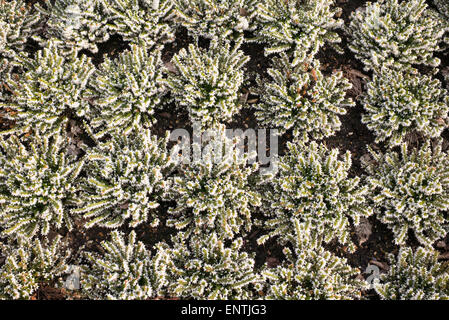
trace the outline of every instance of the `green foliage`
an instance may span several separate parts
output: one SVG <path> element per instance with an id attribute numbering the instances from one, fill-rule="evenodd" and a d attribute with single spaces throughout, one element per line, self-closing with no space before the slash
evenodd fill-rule
<path id="1" fill-rule="evenodd" d="M 188 240 L 179 235 L 171 240 L 175 243 L 170 247 L 164 243 L 157 245 L 161 255 L 170 257 L 167 268 L 168 290 L 169 295 L 185 299 L 232 300 L 253 299 L 254 292 L 261 288 L 259 276 L 253 271 L 255 262 L 253 257 L 242 251 L 243 242 L 242 238 L 237 238 L 227 245 L 214 231 L 210 234 L 203 234 L 199 237 L 195 236 Z"/>
<path id="2" fill-rule="evenodd" d="M 265 214 L 270 218 L 264 222 L 269 232 L 258 240 L 259 244 L 263 243 L 271 237 L 278 237 L 278 241 L 282 244 L 289 242 L 294 243 L 295 237 L 295 230 L 294 219 L 298 219 L 301 224 L 310 225 L 311 233 L 314 238 L 322 237 L 326 243 L 336 238 L 341 244 L 347 245 L 351 249 L 355 249 L 349 235 L 351 221 L 358 226 L 360 217 L 367 217 L 373 212 L 367 204 L 366 197 L 368 193 L 368 187 L 360 185 L 360 177 L 349 178 L 349 171 L 352 163 L 350 151 L 346 152 L 342 160 L 338 160 L 339 154 L 338 149 L 327 150 L 324 145 L 313 142 L 309 144 L 288 142 L 288 153 L 279 160 L 279 174 L 270 180 L 263 197 L 266 199 Z"/>
<path id="3" fill-rule="evenodd" d="M 113 135 L 112 139 L 88 150 L 86 157 L 88 162 L 86 167 L 87 177 L 83 180 L 80 206 L 72 212 L 81 215 L 89 221 L 85 226 L 89 228 L 95 225 L 111 228 L 116 228 L 122 225 L 130 218 L 129 225 L 133 227 L 146 222 L 153 226 L 159 225 L 159 220 L 156 209 L 160 204 L 161 199 L 167 188 L 164 172 L 170 165 L 169 159 L 165 149 L 166 140 L 158 140 L 156 136 L 152 136 L 148 129 L 132 135 L 123 136 L 118 132 Z"/>
<path id="4" fill-rule="evenodd" d="M 29 238 L 42 234 L 47 236 L 51 227 L 60 228 L 64 226 L 71 230 L 72 222 L 67 207 L 76 204 L 77 178 L 84 164 L 83 160 L 78 161 L 67 154 L 67 141 L 60 133 L 52 137 L 36 132 L 32 140 L 27 143 L 23 143 L 15 136 L 0 140 L 0 224 L 3 229 L 3 234 L 14 237 L 21 236 Z"/>
<path id="5" fill-rule="evenodd" d="M 33 10 L 22 0 L 2 0 L 0 3 L 0 66 L 1 64 L 0 70 L 4 68 L 10 70 L 13 66 L 18 64 L 17 58 L 22 55 L 25 45 L 29 38 L 37 39 L 36 35 L 39 23 L 41 22 L 41 17 L 39 13 Z M 5 80 L 4 76 L 5 74 L 0 73 L 0 83 Z"/>
<path id="6" fill-rule="evenodd" d="M 443 75 L 445 80 L 446 86 L 449 90 L 449 69 L 447 73 Z"/>
<path id="7" fill-rule="evenodd" d="M 15 242 L 10 241 L 7 245 L 0 243 L 1 254 L 7 258 L 4 265 L 0 267 L 0 299 L 30 299 L 41 283 L 48 283 L 55 280 L 68 271 L 67 260 L 70 255 L 70 251 L 63 248 L 61 241 L 61 237 L 57 236 L 52 242 L 45 240 L 41 241 L 37 239 L 33 241 L 26 240 L 22 238 Z"/>
<path id="8" fill-rule="evenodd" d="M 265 82 L 258 78 L 258 86 L 257 91 L 261 97 L 261 103 L 256 105 L 256 116 L 260 123 L 271 128 L 278 128 L 281 134 L 291 129 L 294 137 L 305 141 L 309 141 L 309 136 L 313 139 L 322 139 L 330 136 L 340 129 L 341 123 L 339 116 L 346 114 L 345 106 L 354 106 L 353 101 L 349 98 L 345 98 L 347 90 L 351 88 L 349 81 L 343 77 L 341 72 L 337 72 L 325 78 L 319 70 L 320 65 L 317 59 L 310 64 L 306 63 L 293 67 L 285 53 L 278 58 L 273 58 L 273 68 L 267 70 L 272 81 Z"/>
<path id="9" fill-rule="evenodd" d="M 446 0 L 433 0 L 434 3 L 438 9 L 441 14 L 448 18 L 449 18 L 449 2 Z"/>
<path id="10" fill-rule="evenodd" d="M 239 109 L 238 94 L 244 79 L 244 66 L 249 59 L 239 48 L 243 39 L 239 39 L 232 49 L 230 43 L 212 42 L 208 50 L 200 48 L 194 44 L 189 45 L 188 50 L 182 49 L 171 60 L 177 72 L 170 72 L 167 79 L 171 94 L 179 108 L 187 109 L 191 120 L 200 122 L 206 126 L 215 126 L 221 122 L 229 120 Z"/>
<path id="11" fill-rule="evenodd" d="M 96 53 L 98 50 L 96 43 L 107 41 L 109 37 L 107 22 L 107 17 L 104 13 L 99 0 L 57 0 L 59 1 L 44 0 L 45 6 L 41 6 L 38 2 L 36 5 L 37 10 L 42 13 L 45 18 L 47 18 L 46 25 L 46 36 L 50 38 L 56 38 L 60 41 L 59 45 L 66 48 L 70 51 L 73 47 L 79 50 L 86 49 Z"/>
<path id="12" fill-rule="evenodd" d="M 382 68 L 378 74 L 374 74 L 372 81 L 368 83 L 367 91 L 363 98 L 362 103 L 367 113 L 362 115 L 362 122 L 366 124 L 369 129 L 374 131 L 377 143 L 385 141 L 390 146 L 396 146 L 401 144 L 407 134 L 416 130 L 425 137 L 430 138 L 439 137 L 448 124 L 449 98 L 448 92 L 442 86 L 441 82 L 428 76 L 423 76 L 415 72 L 407 71 L 403 72 Z"/>
<path id="13" fill-rule="evenodd" d="M 3 0 L 0 3 L 0 104 L 10 99 L 10 93 L 6 83 L 11 76 L 11 73 L 14 67 L 21 67 L 20 59 L 27 55 L 24 51 L 26 43 L 30 38 L 37 40 L 37 31 L 42 18 L 39 13 L 33 10 L 22 0 L 13 0 L 9 1 Z"/>
<path id="14" fill-rule="evenodd" d="M 448 262 L 442 262 L 438 261 L 439 253 L 433 249 L 420 247 L 414 251 L 409 247 L 402 247 L 399 252 L 397 258 L 394 255 L 390 255 L 390 267 L 387 273 L 381 275 L 374 285 L 375 290 L 382 299 L 387 300 L 449 300 L 449 266 Z"/>
<path id="15" fill-rule="evenodd" d="M 95 68 L 90 59 L 85 56 L 77 57 L 74 49 L 69 56 L 63 55 L 62 49 L 58 48 L 56 41 L 50 40 L 47 47 L 37 53 L 35 59 L 23 59 L 22 63 L 26 66 L 26 72 L 17 79 L 8 82 L 14 93 L 12 102 L 2 106 L 6 106 L 16 111 L 14 114 L 8 114 L 9 120 L 16 120 L 17 124 L 14 130 L 23 132 L 37 129 L 43 133 L 54 133 L 62 122 L 67 119 L 69 114 L 75 114 L 83 117 L 89 109 L 89 102 L 83 97 L 86 91 L 87 83 Z"/>
<path id="16" fill-rule="evenodd" d="M 253 0 L 228 0 L 224 1 L 220 0 L 174 0 L 175 12 L 179 24 L 187 28 L 190 34 L 195 37 L 202 36 L 206 38 L 217 40 L 220 39 L 232 39 L 233 35 L 241 33 L 246 30 L 253 29 L 252 24 L 257 8 L 257 1 Z"/>
<path id="17" fill-rule="evenodd" d="M 102 4 L 110 20 L 109 26 L 110 30 L 122 36 L 124 40 L 139 44 L 146 44 L 148 48 L 159 45 L 174 40 L 174 31 L 171 24 L 172 14 L 173 0 L 99 0 Z"/>
<path id="18" fill-rule="evenodd" d="M 176 201 L 176 206 L 167 210 L 171 218 L 167 220 L 167 225 L 175 227 L 179 230 L 183 230 L 187 234 L 200 234 L 206 232 L 217 232 L 220 238 L 232 238 L 237 234 L 250 230 L 252 224 L 251 209 L 260 205 L 260 195 L 253 188 L 251 175 L 258 169 L 257 164 L 249 165 L 250 154 L 240 154 L 239 148 L 234 148 L 234 141 L 226 137 L 222 129 L 204 149 L 201 159 L 197 159 L 187 164 L 181 164 L 178 169 L 178 175 L 173 178 L 173 182 L 170 188 L 170 197 Z M 192 149 L 201 150 L 201 145 L 194 144 Z"/>
<path id="19" fill-rule="evenodd" d="M 9 100 L 10 98 L 11 93 L 8 89 L 7 83 L 7 79 L 11 77 L 12 76 L 11 71 L 13 69 L 13 65 L 6 59 L 1 59 L 0 57 L 0 104 L 1 104 Z"/>
<path id="20" fill-rule="evenodd" d="M 284 247 L 283 252 L 286 257 L 282 264 L 274 268 L 264 267 L 262 275 L 268 282 L 268 287 L 265 299 L 310 300 L 359 299 L 361 296 L 361 289 L 365 288 L 365 283 L 355 278 L 360 272 L 356 269 L 349 266 L 346 259 L 336 256 L 323 248 L 319 242 L 312 241 L 310 225 L 306 226 L 300 223 L 298 219 L 293 219 L 292 223 L 295 229 L 295 244 L 293 252 L 289 247 Z"/>
<path id="21" fill-rule="evenodd" d="M 341 40 L 336 31 L 343 25 L 343 20 L 335 18 L 342 9 L 333 7 L 335 0 L 265 0 L 260 2 L 256 19 L 257 26 L 256 35 L 256 40 L 260 42 L 265 42 L 269 46 L 264 50 L 266 55 L 282 52 L 287 52 L 293 56 L 293 67 L 304 61 L 311 60 L 319 50 L 326 43 L 335 44 L 340 42 Z"/>
<path id="22" fill-rule="evenodd" d="M 140 46 L 132 45 L 131 50 L 121 53 L 118 58 L 114 60 L 107 58 L 100 66 L 90 83 L 93 104 L 92 119 L 89 123 L 91 127 L 103 129 L 95 135 L 97 139 L 107 133 L 118 130 L 123 134 L 128 134 L 133 131 L 139 131 L 151 127 L 157 121 L 154 117 L 155 109 L 161 106 L 163 96 L 165 92 L 165 80 L 163 76 L 161 54 L 159 50 L 148 51 L 145 45 Z"/>
<path id="23" fill-rule="evenodd" d="M 380 0 L 373 3 L 368 1 L 362 11 L 358 10 L 352 14 L 350 24 L 347 31 L 351 39 L 349 47 L 362 62 L 365 66 L 365 70 L 376 69 L 385 66 L 399 70 L 414 64 L 422 64 L 437 67 L 440 63 L 440 59 L 433 57 L 434 52 L 439 50 L 439 46 L 444 30 L 440 28 L 439 23 L 428 11 L 428 7 L 425 0 Z"/>
<path id="24" fill-rule="evenodd" d="M 165 269 L 168 261 L 161 259 L 159 256 L 152 258 L 150 253 L 142 242 L 136 240 L 136 233 L 131 231 L 126 240 L 123 233 L 115 230 L 111 232 L 111 240 L 101 242 L 102 254 L 90 252 L 86 252 L 84 256 L 88 263 L 82 267 L 83 272 L 81 282 L 83 290 L 91 299 L 128 300 L 137 300 L 153 298 L 158 294 L 159 287 L 165 284 Z"/>
<path id="25" fill-rule="evenodd" d="M 383 154 L 369 149 L 374 161 L 364 161 L 366 169 L 369 174 L 368 181 L 372 190 L 372 199 L 376 207 L 377 218 L 384 223 L 393 231 L 396 243 L 401 246 L 407 241 L 409 229 L 413 231 L 419 242 L 424 245 L 431 245 L 436 240 L 446 235 L 447 231 L 443 226 L 448 223 L 445 214 L 449 207 L 449 158 L 447 154 L 442 152 L 441 141 L 432 148 L 430 142 L 426 141 L 421 148 L 408 151 L 406 144 L 403 144 L 400 152 L 393 151 Z"/>

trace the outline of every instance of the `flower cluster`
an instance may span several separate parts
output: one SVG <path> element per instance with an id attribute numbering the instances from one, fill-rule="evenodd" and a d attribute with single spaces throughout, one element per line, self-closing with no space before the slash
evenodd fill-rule
<path id="1" fill-rule="evenodd" d="M 168 210 L 170 217 L 166 223 L 187 234 L 199 234 L 214 231 L 222 238 L 232 239 L 236 234 L 250 230 L 252 224 L 251 209 L 260 205 L 261 197 L 253 188 L 251 182 L 251 176 L 258 168 L 257 164 L 250 165 L 251 155 L 246 154 L 242 155 L 236 145 L 238 140 L 228 138 L 224 130 L 220 130 L 216 136 L 205 147 L 197 143 L 193 145 L 194 152 L 202 152 L 201 158 L 196 161 L 189 161 L 185 164 L 181 164 L 178 169 L 178 175 L 174 177 L 170 189 L 171 198 L 176 199 L 176 206 Z"/>
<path id="2" fill-rule="evenodd" d="M 364 299 L 376 291 L 381 299 L 449 299 L 449 266 L 446 260 L 447 248 L 449 200 L 449 162 L 447 138 L 449 123 L 449 70 L 445 59 L 449 42 L 449 6 L 447 0 L 383 0 L 371 1 L 293 0 L 0 0 L 0 299 L 39 299 L 48 288 L 67 298 L 94 299 Z M 385 271 L 373 284 L 359 271 L 371 251 Z M 390 269 L 381 258 L 390 254 Z M 356 3 L 364 4 L 350 14 Z"/>
<path id="3" fill-rule="evenodd" d="M 17 60 L 18 56 L 24 56 L 23 52 L 25 45 L 29 38 L 37 39 L 37 32 L 41 20 L 41 16 L 39 13 L 28 6 L 24 0 L 18 0 L 6 1 L 0 1 L 0 69 L 9 69 L 13 66 L 20 66 Z M 0 84 L 5 80 L 4 76 L 7 72 L 1 72 Z"/>
<path id="4" fill-rule="evenodd" d="M 253 29 L 253 21 L 257 11 L 257 1 L 251 0 L 229 0 L 223 1 L 211 0 L 174 0 L 175 12 L 179 24 L 187 28 L 192 35 L 196 37 L 200 36 L 211 39 L 232 39 L 235 33 L 237 35 L 246 30 Z"/>
<path id="5" fill-rule="evenodd" d="M 144 44 L 148 47 L 160 46 L 162 43 L 174 40 L 174 29 L 171 22 L 173 18 L 173 0 L 98 0 L 102 4 L 108 18 L 108 27 L 111 34 L 116 33 L 123 37 L 124 41 L 128 41 L 138 44 Z"/>
<path id="6" fill-rule="evenodd" d="M 355 299 L 360 299 L 361 293 L 361 289 L 365 288 L 365 283 L 357 279 L 358 270 L 349 266 L 346 259 L 336 256 L 330 252 L 325 250 L 318 242 L 311 241 L 310 226 L 303 225 L 297 219 L 293 219 L 292 223 L 295 229 L 295 246 L 294 251 L 287 247 L 282 250 L 287 259 L 280 265 L 274 268 L 265 267 L 262 274 L 269 284 L 265 297 L 266 299 L 289 300 L 312 300 L 336 299 L 340 300 Z"/>

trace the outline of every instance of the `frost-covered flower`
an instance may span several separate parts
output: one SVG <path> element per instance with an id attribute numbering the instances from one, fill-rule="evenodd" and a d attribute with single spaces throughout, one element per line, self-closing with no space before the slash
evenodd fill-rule
<path id="1" fill-rule="evenodd" d="M 169 193 L 172 199 L 176 201 L 176 205 L 168 210 L 170 217 L 167 221 L 168 226 L 173 226 L 189 235 L 207 232 L 216 232 L 219 237 L 232 239 L 235 235 L 250 231 L 252 224 L 251 209 L 260 205 L 261 200 L 260 195 L 253 189 L 252 176 L 258 168 L 257 163 L 249 164 L 251 154 L 241 154 L 239 149 L 235 147 L 237 140 L 228 138 L 224 129 L 216 130 L 216 134 L 210 142 L 205 145 L 193 144 L 194 151 L 204 149 L 201 158 L 178 167 L 178 175 L 173 178 Z"/>
<path id="2" fill-rule="evenodd" d="M 26 42 L 31 38 L 38 40 L 37 33 L 41 19 L 41 15 L 30 7 L 24 0 L 4 0 L 0 2 L 0 86 L 1 86 L 14 66 L 20 66 L 21 64 L 17 58 L 25 55 L 24 50 Z"/>
<path id="3" fill-rule="evenodd" d="M 166 92 L 166 83 L 163 74 L 163 64 L 161 58 L 161 52 L 157 50 L 149 51 L 146 45 L 132 45 L 130 50 L 121 53 L 117 59 L 106 58 L 92 78 L 89 85 L 91 89 L 90 95 L 92 96 L 93 106 L 89 125 L 100 132 L 95 133 L 97 138 L 113 131 L 119 131 L 123 134 L 128 134 L 133 131 L 138 132 L 150 128 L 156 121 L 154 117 L 155 110 L 161 107 L 163 97 Z"/>
<path id="4" fill-rule="evenodd" d="M 145 44 L 149 48 L 162 45 L 167 42 L 174 41 L 174 31 L 172 19 L 173 17 L 173 0 L 98 0 L 102 3 L 110 21 L 108 25 L 112 33 L 116 33 L 122 36 L 123 40 L 138 44 Z"/>
<path id="5" fill-rule="evenodd" d="M 255 24 L 253 22 L 257 9 L 257 1 L 253 0 L 184 0 L 174 0 L 175 13 L 179 24 L 187 28 L 190 34 L 196 37 L 201 36 L 211 39 L 232 40 L 234 34 L 237 35 L 246 30 L 254 29 Z"/>

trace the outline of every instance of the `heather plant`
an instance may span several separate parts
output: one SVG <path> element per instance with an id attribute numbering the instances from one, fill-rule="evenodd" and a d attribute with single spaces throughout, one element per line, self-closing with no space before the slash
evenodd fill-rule
<path id="1" fill-rule="evenodd" d="M 136 239 L 136 235 L 135 231 L 131 231 L 127 237 L 121 232 L 115 230 L 111 232 L 111 240 L 101 242 L 102 253 L 89 252 L 85 252 L 84 257 L 88 263 L 82 267 L 82 275 L 81 284 L 84 292 L 89 298 L 94 299 L 123 300 L 142 300 L 156 297 L 160 289 L 165 284 L 167 257 L 156 256 L 152 257 L 150 251 L 146 249 L 144 244 Z"/>
<path id="2" fill-rule="evenodd" d="M 229 43 L 223 43 L 219 41 L 213 41 L 208 49 L 203 49 L 193 44 L 189 45 L 188 50 L 183 48 L 173 57 L 172 62 L 176 70 L 175 72 L 169 72 L 167 82 L 178 108 L 187 109 L 191 120 L 200 122 L 205 126 L 215 126 L 223 121 L 228 121 L 240 108 L 238 93 L 244 80 L 244 66 L 249 59 L 239 48 L 243 40 L 241 37 L 232 48 Z"/>
<path id="3" fill-rule="evenodd" d="M 265 0 L 259 3 L 256 19 L 257 28 L 256 31 L 256 40 L 267 44 L 265 51 L 266 55 L 282 52 L 286 52 L 293 57 L 293 66 L 312 59 L 324 44 L 329 43 L 335 48 L 340 51 L 336 44 L 342 41 L 336 32 L 343 24 L 343 20 L 335 18 L 341 11 L 341 9 L 333 7 L 335 1 L 331 0 Z"/>
<path id="4" fill-rule="evenodd" d="M 254 271 L 255 258 L 242 250 L 243 244 L 243 238 L 234 239 L 229 244 L 222 240 L 216 233 L 204 233 L 200 236 L 195 236 L 188 240 L 180 234 L 172 238 L 173 246 L 171 247 L 164 243 L 158 244 L 159 255 L 169 257 L 167 268 L 167 292 L 171 296 L 183 299 L 232 300 L 250 299 L 254 297 L 254 292 L 261 289 L 260 278 Z"/>
<path id="5" fill-rule="evenodd" d="M 16 62 L 15 58 L 21 55 L 25 47 L 26 43 L 30 38 L 37 39 L 36 35 L 41 19 L 41 15 L 33 9 L 22 0 L 2 0 L 0 3 L 0 61 L 5 60 L 11 63 Z"/>
<path id="6" fill-rule="evenodd" d="M 12 136 L 7 139 L 1 138 L 0 143 L 0 224 L 4 234 L 12 237 L 22 237 L 31 238 L 40 234 L 47 235 L 51 227 L 58 228 L 66 227 L 70 230 L 72 226 L 72 220 L 67 208 L 69 206 L 75 205 L 77 201 L 75 194 L 77 190 L 77 180 L 84 163 L 82 159 L 78 161 L 67 153 L 67 141 L 60 133 L 52 137 L 44 135 L 38 131 L 33 134 L 32 139 L 26 143 L 21 142 L 16 136 Z"/>
<path id="7" fill-rule="evenodd" d="M 346 98 L 346 90 L 350 89 L 351 85 L 348 80 L 344 78 L 341 72 L 337 72 L 326 78 L 320 71 L 320 64 L 317 59 L 310 63 L 299 64 L 295 67 L 291 64 L 287 55 L 283 53 L 279 58 L 273 58 L 273 68 L 268 69 L 268 74 L 272 80 L 264 81 L 259 78 L 257 91 L 262 100 L 255 106 L 256 110 L 255 115 L 261 124 L 271 128 L 278 128 L 280 135 L 291 129 L 294 137 L 307 142 L 310 136 L 313 139 L 322 139 L 330 136 L 340 129 L 341 123 L 339 116 L 347 113 L 345 107 L 354 106 L 353 100 Z"/>
<path id="8" fill-rule="evenodd" d="M 449 18 L 449 2 L 446 0 L 435 0 L 433 1 L 437 8 L 440 13 L 446 17 Z"/>
<path id="9" fill-rule="evenodd" d="M 439 261 L 439 252 L 433 249 L 420 247 L 415 250 L 409 247 L 402 247 L 399 251 L 398 256 L 389 255 L 390 265 L 388 272 L 380 275 L 380 279 L 375 280 L 374 288 L 381 299 L 388 300 L 445 300 L 449 299 L 449 265 L 447 261 Z"/>
<path id="10" fill-rule="evenodd" d="M 6 59 L 0 59 L 0 104 L 1 104 L 9 100 L 9 97 L 11 93 L 8 89 L 10 88 L 7 84 L 8 78 L 12 77 L 11 76 L 11 71 L 13 67 L 11 63 Z"/>
<path id="11" fill-rule="evenodd" d="M 159 221 L 157 209 L 163 196 L 167 190 L 167 185 L 164 175 L 170 166 L 170 162 L 165 147 L 166 140 L 152 136 L 149 130 L 144 130 L 128 136 L 124 136 L 119 132 L 113 134 L 111 139 L 87 150 L 86 158 L 87 162 L 86 169 L 87 175 L 81 186 L 80 202 L 79 207 L 73 210 L 73 214 L 82 214 L 87 221 L 85 227 L 89 228 L 96 225 L 109 228 L 116 228 L 128 223 L 132 228 L 145 222 L 154 227 L 158 225 Z"/>
<path id="12" fill-rule="evenodd" d="M 116 33 L 122 36 L 123 40 L 138 44 L 145 44 L 149 48 L 162 45 L 167 42 L 174 41 L 174 29 L 172 25 L 173 13 L 173 0 L 99 0 L 102 4 L 106 13 L 110 20 L 108 26 L 112 33 Z"/>
<path id="13" fill-rule="evenodd" d="M 316 242 L 312 238 L 310 225 L 301 224 L 298 219 L 293 219 L 292 223 L 295 229 L 295 243 L 293 251 L 288 247 L 284 247 L 283 252 L 286 258 L 281 264 L 274 268 L 269 268 L 266 264 L 262 271 L 262 275 L 267 281 L 267 289 L 264 299 L 289 300 L 339 300 L 360 299 L 361 295 L 361 289 L 366 288 L 366 283 L 355 278 L 361 271 L 350 266 L 345 258 L 341 258 L 324 249 L 320 244 L 320 241 Z"/>
<path id="14" fill-rule="evenodd" d="M 368 192 L 367 186 L 361 185 L 359 177 L 349 178 L 349 171 L 352 165 L 351 154 L 348 150 L 340 161 L 338 149 L 328 150 L 325 145 L 314 142 L 309 144 L 288 142 L 288 153 L 279 160 L 279 172 L 276 176 L 269 180 L 264 193 L 265 204 L 264 211 L 268 218 L 264 223 L 268 233 L 257 240 L 260 245 L 270 238 L 276 237 L 281 244 L 294 243 L 295 239 L 295 230 L 294 219 L 298 220 L 301 224 L 310 225 L 312 236 L 316 238 L 321 237 L 327 243 L 334 239 L 352 250 L 356 248 L 350 239 L 350 230 L 351 222 L 358 226 L 360 218 L 368 216 L 373 212 L 366 200 Z"/>
<path id="15" fill-rule="evenodd" d="M 435 241 L 448 233 L 445 227 L 447 223 L 446 212 L 449 207 L 449 156 L 442 150 L 441 141 L 432 148 L 430 142 L 426 141 L 422 147 L 409 151 L 406 144 L 402 144 L 400 152 L 391 151 L 384 154 L 370 150 L 373 160 L 363 162 L 369 175 L 367 179 L 371 189 L 377 218 L 391 229 L 394 235 L 396 244 L 404 245 L 409 237 L 409 231 L 413 231 L 414 235 L 421 244 L 429 246 Z"/>
<path id="16" fill-rule="evenodd" d="M 98 52 L 97 43 L 109 40 L 108 23 L 108 17 L 103 11 L 100 0 L 57 0 L 59 1 L 44 0 L 44 7 L 39 3 L 36 4 L 36 8 L 46 19 L 46 37 L 51 39 L 54 38 L 60 40 L 59 45 L 66 48 L 69 52 L 74 48 L 77 50 L 87 49 L 94 53 Z"/>
<path id="17" fill-rule="evenodd" d="M 24 51 L 26 43 L 30 38 L 34 39 L 38 39 L 37 35 L 41 19 L 40 14 L 34 10 L 22 0 L 14 0 L 10 1 L 2 0 L 0 3 L 0 103 L 6 99 L 7 84 L 6 83 L 11 74 L 12 68 L 21 66 L 20 58 L 26 55 Z"/>
<path id="18" fill-rule="evenodd" d="M 446 85 L 446 86 L 449 91 L 449 72 L 445 74 L 444 73 L 444 78 Z"/>
<path id="19" fill-rule="evenodd" d="M 89 125 L 100 131 L 95 133 L 97 139 L 105 134 L 118 130 L 124 134 L 128 134 L 133 131 L 140 131 L 152 127 L 156 121 L 154 117 L 155 109 L 161 106 L 163 97 L 165 93 L 165 79 L 163 78 L 161 54 L 159 50 L 149 51 L 145 45 L 132 45 L 130 50 L 122 52 L 117 59 L 106 58 L 90 81 L 91 93 L 93 104 L 93 108 Z"/>
<path id="20" fill-rule="evenodd" d="M 51 40 L 44 49 L 39 51 L 34 59 L 22 59 L 26 72 L 16 79 L 7 82 L 14 93 L 10 103 L 0 105 L 12 108 L 16 112 L 8 114 L 9 120 L 15 120 L 17 124 L 14 130 L 24 132 L 37 129 L 43 133 L 51 133 L 58 130 L 59 125 L 67 119 L 69 114 L 84 117 L 89 110 L 89 101 L 83 97 L 86 91 L 87 83 L 95 68 L 90 59 L 83 55 L 79 59 L 76 55 L 76 51 L 72 51 L 71 55 L 67 56 L 62 53 L 62 49 L 58 47 L 56 41 Z"/>
<path id="21" fill-rule="evenodd" d="M 194 234 L 198 235 L 205 232 L 216 232 L 219 237 L 232 239 L 235 235 L 250 231 L 252 224 L 251 209 L 260 205 L 261 197 L 253 188 L 253 175 L 258 168 L 257 163 L 248 164 L 252 155 L 247 153 L 241 154 L 239 149 L 234 147 L 237 141 L 226 137 L 224 130 L 218 130 L 215 137 L 205 146 L 201 158 L 187 163 L 183 163 L 178 166 L 177 174 L 172 180 L 169 196 L 176 201 L 176 205 L 168 210 L 170 217 L 167 221 L 167 225 L 182 231 L 188 235 Z M 194 143 L 193 147 L 194 151 L 203 149 L 201 144 Z"/>
<path id="22" fill-rule="evenodd" d="M 394 71 L 383 67 L 378 74 L 374 74 L 372 81 L 367 84 L 367 93 L 363 96 L 362 103 L 366 112 L 362 117 L 362 122 L 366 124 L 369 129 L 374 131 L 377 143 L 385 141 L 390 146 L 396 146 L 402 144 L 407 134 L 416 131 L 425 137 L 430 138 L 439 137 L 449 123 L 448 115 L 449 109 L 449 96 L 439 80 L 410 71 Z"/>
<path id="23" fill-rule="evenodd" d="M 223 1 L 195 0 L 191 1 L 187 0 L 174 0 L 175 14 L 179 24 L 187 28 L 190 34 L 198 39 L 199 36 L 215 40 L 222 39 L 227 39 L 231 40 L 236 36 L 247 30 L 251 30 L 255 24 L 253 22 L 257 10 L 257 2 L 253 0 L 229 0 Z"/>
<path id="24" fill-rule="evenodd" d="M 435 0 L 433 1 L 437 9 L 440 16 L 435 19 L 440 19 L 440 28 L 445 28 L 446 32 L 446 36 L 444 39 L 445 42 L 449 44 L 449 37 L 447 33 L 448 31 L 449 33 L 449 2 L 446 0 Z"/>
<path id="25" fill-rule="evenodd" d="M 68 271 L 67 260 L 70 256 L 70 251 L 65 249 L 61 241 L 61 236 L 57 235 L 51 242 L 47 239 L 43 240 L 34 239 L 34 241 L 26 240 L 22 237 L 16 241 L 10 241 L 6 244 L 0 243 L 1 254 L 6 257 L 5 263 L 0 268 L 0 299 L 31 299 L 39 287 L 41 283 L 49 283 L 57 280 Z"/>
<path id="26" fill-rule="evenodd" d="M 352 14 L 350 24 L 346 31 L 351 39 L 349 47 L 355 54 L 356 58 L 360 59 L 365 66 L 365 70 L 376 70 L 383 66 L 399 70 L 417 64 L 422 64 L 437 67 L 440 63 L 440 59 L 433 56 L 434 52 L 439 51 L 439 44 L 445 31 L 439 25 L 439 21 L 430 14 L 425 0 L 380 0 L 373 3 L 368 1 L 363 10 L 358 10 Z"/>

